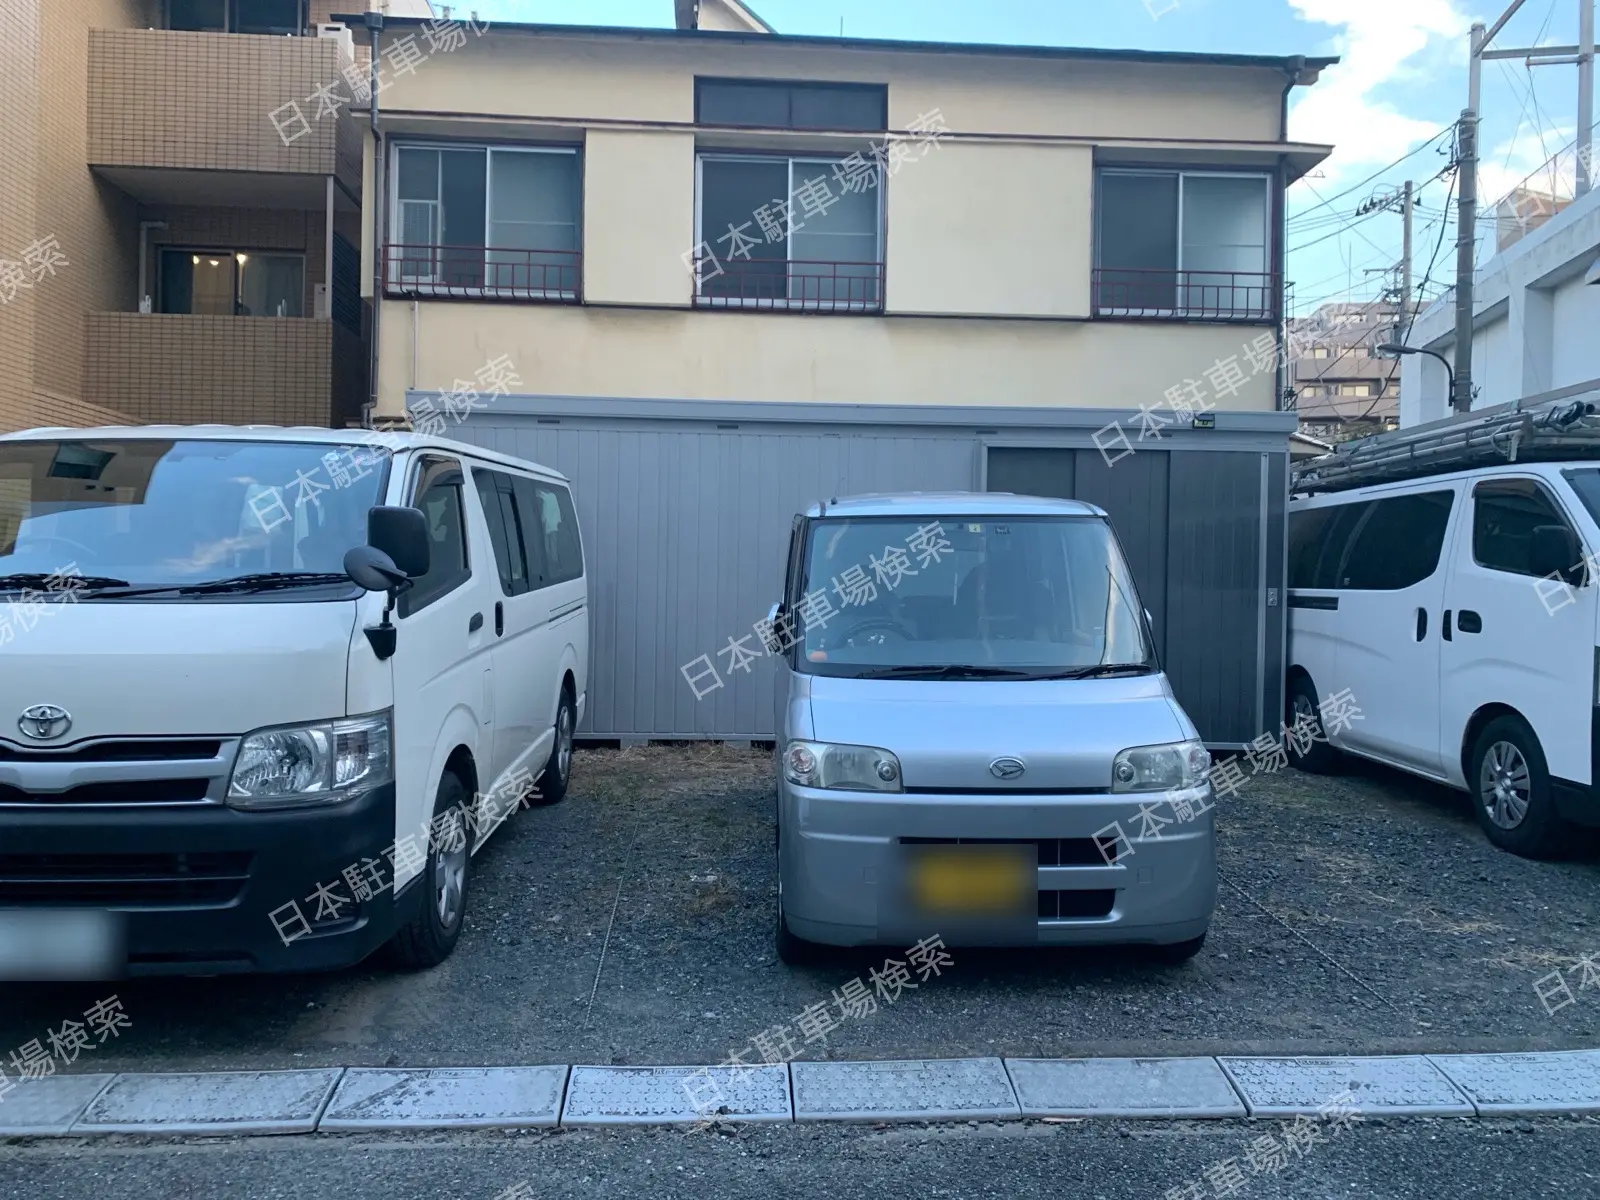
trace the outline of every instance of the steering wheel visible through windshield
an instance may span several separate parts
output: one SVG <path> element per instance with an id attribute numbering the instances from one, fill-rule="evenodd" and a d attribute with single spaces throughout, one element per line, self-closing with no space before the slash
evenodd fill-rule
<path id="1" fill-rule="evenodd" d="M 1114 666 L 1151 668 L 1152 657 L 1134 585 L 1107 521 L 1094 516 L 984 517 L 913 521 L 900 518 L 823 519 L 813 522 L 805 560 L 804 590 L 791 611 L 800 671 L 827 674 L 916 674 L 923 668 L 1020 677 L 1067 673 Z"/>

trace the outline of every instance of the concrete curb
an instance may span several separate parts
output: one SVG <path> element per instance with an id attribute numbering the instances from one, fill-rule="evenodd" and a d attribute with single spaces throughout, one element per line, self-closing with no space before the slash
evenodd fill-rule
<path id="1" fill-rule="evenodd" d="M 713 1116 L 725 1121 L 807 1122 L 1004 1121 L 1045 1118 L 1248 1119 L 1358 1119 L 1363 1116 L 1483 1116 L 1584 1114 L 1600 1111 L 1600 1050 L 1535 1053 L 1368 1056 L 893 1060 L 870 1062 L 800 1061 L 751 1067 L 567 1066 L 457 1068 L 323 1068 L 292 1071 L 167 1072 L 58 1076 L 24 1082 L 0 1097 L 0 1138 L 297 1134 L 436 1129 L 685 1124 Z"/>

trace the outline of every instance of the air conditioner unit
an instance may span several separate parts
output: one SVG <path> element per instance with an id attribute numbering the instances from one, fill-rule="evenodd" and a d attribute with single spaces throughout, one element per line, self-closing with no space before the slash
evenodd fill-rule
<path id="1" fill-rule="evenodd" d="M 333 40 L 339 45 L 342 57 L 348 60 L 354 60 L 354 36 L 349 27 L 341 23 L 319 23 L 316 28 L 316 37 Z"/>

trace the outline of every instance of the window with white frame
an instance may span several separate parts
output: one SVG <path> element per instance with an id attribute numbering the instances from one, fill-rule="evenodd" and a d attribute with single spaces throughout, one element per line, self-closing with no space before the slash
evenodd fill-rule
<path id="1" fill-rule="evenodd" d="M 695 267 L 697 303 L 716 307 L 784 308 L 817 311 L 870 311 L 882 308 L 882 232 L 879 163 L 868 153 L 844 157 L 781 157 L 729 154 L 703 154 L 699 161 L 698 245 Z"/>
<path id="2" fill-rule="evenodd" d="M 576 149 L 416 143 L 397 145 L 393 156 L 388 258 L 390 288 L 434 295 L 491 296 L 534 299 L 577 299 L 581 256 L 579 159 Z"/>
<path id="3" fill-rule="evenodd" d="M 1097 314 L 1208 319 L 1269 319 L 1277 308 L 1276 281 L 1271 272 L 1271 177 L 1237 172 L 1166 171 L 1131 169 L 1103 169 L 1098 176 L 1095 300 Z"/>

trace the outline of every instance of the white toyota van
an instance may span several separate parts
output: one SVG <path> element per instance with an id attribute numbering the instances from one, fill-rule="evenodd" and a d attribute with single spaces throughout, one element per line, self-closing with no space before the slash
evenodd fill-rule
<path id="1" fill-rule="evenodd" d="M 1297 761 L 1311 770 L 1328 770 L 1342 750 L 1471 792 L 1478 821 L 1492 843 L 1522 855 L 1544 856 L 1564 849 L 1574 825 L 1600 826 L 1596 768 L 1600 627 L 1600 462 L 1532 462 L 1462 470 L 1308 496 L 1290 503 L 1288 575 L 1289 651 L 1287 721 L 1318 722 L 1319 698 L 1347 691 L 1360 719 L 1327 724 L 1326 737 Z"/>
<path id="2" fill-rule="evenodd" d="M 567 791 L 574 731 L 584 712 L 590 641 L 582 544 L 568 482 L 556 472 L 474 447 L 419 435 L 300 428 L 144 427 L 33 430 L 0 439 L 0 978 L 86 978 L 118 975 L 317 970 L 353 964 L 386 943 L 403 965 L 432 966 L 449 955 L 461 931 L 474 852 L 520 802 L 558 802 Z"/>

